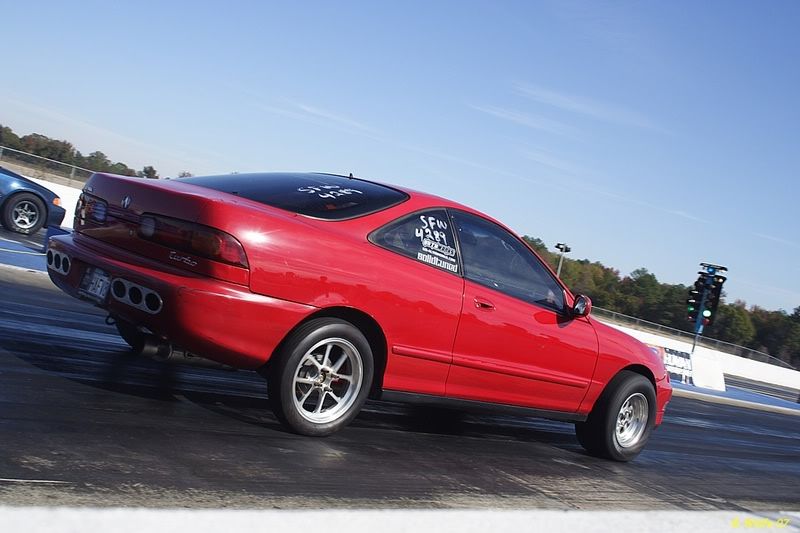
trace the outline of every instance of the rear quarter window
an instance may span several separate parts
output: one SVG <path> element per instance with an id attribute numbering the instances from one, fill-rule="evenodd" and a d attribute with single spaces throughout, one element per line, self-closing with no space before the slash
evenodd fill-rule
<path id="1" fill-rule="evenodd" d="M 418 261 L 455 274 L 459 274 L 459 267 L 455 239 L 447 212 L 443 209 L 433 209 L 407 215 L 380 228 L 370 235 L 370 239 L 373 243 Z"/>
<path id="2" fill-rule="evenodd" d="M 396 205 L 408 199 L 408 195 L 403 192 L 387 186 L 363 180 L 336 175 L 305 173 L 291 173 L 269 174 L 237 174 L 218 176 L 183 178 L 180 181 L 232 194 L 275 207 L 310 217 L 328 220 L 341 220 L 353 218 L 376 212 Z"/>

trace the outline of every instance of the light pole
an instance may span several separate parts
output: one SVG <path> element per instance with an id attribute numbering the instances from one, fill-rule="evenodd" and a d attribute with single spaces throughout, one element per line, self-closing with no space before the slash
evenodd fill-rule
<path id="1" fill-rule="evenodd" d="M 557 276 L 560 277 L 561 270 L 563 262 L 564 255 L 572 250 L 567 244 L 563 243 L 557 243 L 556 248 L 561 251 L 558 264 L 557 271 Z"/>

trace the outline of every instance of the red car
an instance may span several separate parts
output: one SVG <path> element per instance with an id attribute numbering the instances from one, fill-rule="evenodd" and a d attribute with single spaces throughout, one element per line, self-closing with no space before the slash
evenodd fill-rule
<path id="1" fill-rule="evenodd" d="M 624 461 L 636 457 L 661 419 L 672 391 L 663 363 L 645 345 L 590 318 L 590 298 L 572 295 L 548 267 L 518 236 L 496 221 L 472 209 L 435 196 L 345 176 L 305 173 L 217 175 L 165 181 L 96 174 L 86 184 L 76 210 L 73 234 L 50 238 L 47 260 L 50 277 L 64 292 L 106 309 L 122 336 L 134 349 L 167 357 L 203 358 L 237 368 L 258 370 L 267 379 L 269 397 L 278 418 L 294 431 L 308 435 L 327 435 L 343 427 L 357 415 L 367 397 L 466 406 L 487 405 L 524 414 L 575 422 L 578 440 L 590 453 Z"/>

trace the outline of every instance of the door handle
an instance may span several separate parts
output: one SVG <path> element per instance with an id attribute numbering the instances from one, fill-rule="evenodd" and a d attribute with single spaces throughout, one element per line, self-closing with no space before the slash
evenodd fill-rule
<path id="1" fill-rule="evenodd" d="M 487 300 L 479 297 L 474 297 L 474 303 L 476 308 L 484 310 L 494 310 L 495 308 L 494 304 Z"/>

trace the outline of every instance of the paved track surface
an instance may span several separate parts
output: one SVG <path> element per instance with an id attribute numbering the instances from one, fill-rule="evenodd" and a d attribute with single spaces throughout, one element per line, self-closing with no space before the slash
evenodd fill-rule
<path id="1" fill-rule="evenodd" d="M 502 416 L 468 415 L 371 402 L 353 424 L 340 433 L 324 439 L 301 437 L 285 431 L 267 409 L 265 385 L 255 373 L 172 367 L 133 357 L 99 310 L 60 294 L 43 274 L 0 266 L 0 504 L 183 507 L 312 508 L 325 507 L 402 507 L 421 508 L 476 507 L 574 509 L 658 509 L 758 511 L 800 509 L 800 424 L 795 417 L 677 398 L 669 406 L 665 424 L 655 432 L 647 449 L 633 463 L 621 464 L 588 457 L 577 444 L 571 424 Z"/>

